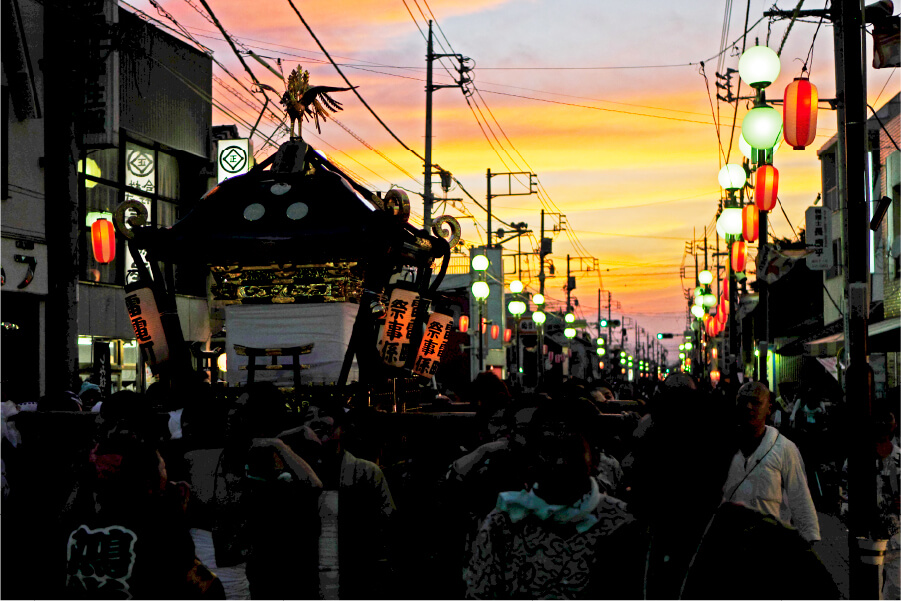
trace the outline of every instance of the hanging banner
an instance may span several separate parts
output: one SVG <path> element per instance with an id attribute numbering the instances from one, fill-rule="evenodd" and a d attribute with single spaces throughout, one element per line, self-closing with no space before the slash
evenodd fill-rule
<path id="1" fill-rule="evenodd" d="M 437 373 L 441 360 L 445 353 L 448 339 L 453 323 L 453 316 L 434 312 L 430 317 L 421 341 L 413 369 L 413 373 L 430 379 Z"/>
<path id="2" fill-rule="evenodd" d="M 378 345 L 379 354 L 386 364 L 397 367 L 403 367 L 408 358 L 410 340 L 414 325 L 414 318 L 419 305 L 420 296 L 417 292 L 396 287 L 391 294 L 386 313 L 384 330 Z"/>
<path id="3" fill-rule="evenodd" d="M 102 341 L 104 342 L 94 342 L 93 347 L 93 369 L 94 381 L 100 388 L 103 398 L 109 398 L 112 392 L 111 385 L 111 363 L 110 342 Z"/>
<path id="4" fill-rule="evenodd" d="M 169 348 L 161 318 L 152 289 L 141 283 L 126 287 L 125 305 L 134 330 L 136 339 L 146 364 L 150 367 L 153 374 L 157 374 L 161 365 L 168 361 L 170 355 Z"/>
<path id="5" fill-rule="evenodd" d="M 142 190 L 149 193 L 156 193 L 156 187 L 155 154 L 153 150 L 128 142 L 126 146 L 126 184 L 135 190 Z M 123 264 L 125 284 L 127 285 L 137 282 L 139 278 L 139 272 L 136 264 L 136 260 L 142 260 L 149 270 L 146 249 L 139 249 L 139 257 L 134 257 L 129 250 L 126 250 L 126 259 Z M 132 190 L 124 191 L 124 201 L 138 201 L 147 209 L 148 225 L 155 222 L 152 210 L 152 202 L 150 198 L 138 194 Z M 126 212 L 126 224 L 128 218 L 136 214 L 135 210 L 129 209 Z"/>

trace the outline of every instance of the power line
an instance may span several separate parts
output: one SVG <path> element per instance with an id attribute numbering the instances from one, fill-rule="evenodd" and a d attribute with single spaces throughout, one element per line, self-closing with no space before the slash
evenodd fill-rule
<path id="1" fill-rule="evenodd" d="M 495 91 L 484 90 L 485 93 L 527 99 L 542 102 L 595 110 L 655 118 L 683 122 L 696 123 L 710 126 L 711 122 L 701 121 L 656 115 L 592 106 L 538 98 L 522 95 L 513 94 Z"/>

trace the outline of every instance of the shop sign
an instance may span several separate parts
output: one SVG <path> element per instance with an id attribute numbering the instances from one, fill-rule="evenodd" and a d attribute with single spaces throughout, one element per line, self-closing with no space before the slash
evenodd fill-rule
<path id="1" fill-rule="evenodd" d="M 94 381 L 99 387 L 104 398 L 108 398 L 111 394 L 111 364 L 110 343 L 105 341 L 102 342 L 98 341 L 93 344 L 93 369 Z"/>
<path id="2" fill-rule="evenodd" d="M 149 217 L 148 224 L 153 223 L 152 203 L 151 199 L 140 195 L 135 191 L 140 190 L 150 193 L 154 193 L 156 180 L 155 161 L 154 151 L 128 142 L 126 149 L 126 184 L 134 190 L 125 190 L 125 201 L 133 200 L 139 202 L 145 206 Z M 139 278 L 139 273 L 136 263 L 136 259 L 132 254 L 130 249 L 126 249 L 126 259 L 123 263 L 125 286 L 137 282 Z M 139 249 L 140 258 L 150 270 L 146 249 Z M 135 213 L 129 209 L 126 213 L 126 222 Z"/>
<path id="3" fill-rule="evenodd" d="M 391 294 L 386 313 L 384 329 L 378 347 L 379 353 L 386 364 L 397 367 L 403 367 L 408 359 L 410 342 L 415 320 L 415 316 L 419 306 L 420 296 L 414 291 L 396 287 Z"/>
<path id="4" fill-rule="evenodd" d="M 833 268 L 833 258 L 831 250 L 831 212 L 821 206 L 807 207 L 805 214 L 806 220 L 806 239 L 808 248 L 811 252 L 806 256 L 807 266 L 810 270 L 827 270 Z"/>
<path id="5" fill-rule="evenodd" d="M 114 39 L 119 10 L 117 0 L 93 0 L 88 2 L 69 2 L 69 12 L 78 14 L 78 27 L 88 34 L 82 37 L 84 45 L 81 49 L 84 59 L 79 62 L 80 72 L 83 76 L 84 96 L 80 123 L 85 148 L 110 148 L 118 146 L 119 114 L 119 52 L 116 48 L 118 41 Z"/>
<path id="6" fill-rule="evenodd" d="M 167 341 L 160 314 L 152 289 L 142 284 L 126 286 L 125 304 L 135 333 L 135 337 L 146 363 L 154 374 L 158 373 L 159 366 L 167 361 L 170 355 Z"/>
<path id="7" fill-rule="evenodd" d="M 447 340 L 453 324 L 453 317 L 436 312 L 431 315 L 422 338 L 413 368 L 415 374 L 431 379 L 437 373 L 441 360 L 446 352 Z"/>
<path id="8" fill-rule="evenodd" d="M 252 162 L 252 144 L 250 139 L 226 139 L 228 140 L 217 140 L 217 181 L 220 183 L 229 178 L 238 175 L 249 172 Z"/>

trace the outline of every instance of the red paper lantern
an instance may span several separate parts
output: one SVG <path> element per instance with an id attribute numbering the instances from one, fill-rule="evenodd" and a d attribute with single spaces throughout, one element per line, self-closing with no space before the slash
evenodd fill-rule
<path id="1" fill-rule="evenodd" d="M 103 264 L 107 264 L 114 260 L 115 256 L 115 232 L 113 223 L 105 218 L 100 218 L 93 222 L 91 226 L 92 242 L 94 257 L 97 262 Z"/>
<path id="2" fill-rule="evenodd" d="M 759 233 L 759 211 L 756 205 L 750 204 L 743 207 L 742 220 L 742 225 L 743 237 L 746 242 L 753 243 L 758 239 Z"/>
<path id="3" fill-rule="evenodd" d="M 778 171 L 773 165 L 761 165 L 756 172 L 755 199 L 755 203 L 758 209 L 764 211 L 771 211 L 775 206 L 777 201 L 779 177 Z"/>
<path id="4" fill-rule="evenodd" d="M 817 126 L 818 94 L 816 86 L 812 84 L 805 78 L 797 78 L 785 88 L 783 107 L 784 140 L 796 150 L 801 150 L 813 143 L 815 139 Z"/>
<path id="5" fill-rule="evenodd" d="M 710 338 L 716 337 L 716 320 L 712 318 L 707 320 L 706 327 L 707 333 Z"/>
<path id="6" fill-rule="evenodd" d="M 461 315 L 459 319 L 459 332 L 464 333 L 468 332 L 469 321 L 469 317 L 465 315 Z"/>
<path id="7" fill-rule="evenodd" d="M 747 254 L 746 253 L 746 242 L 742 240 L 733 241 L 731 248 L 731 266 L 733 271 L 738 272 L 742 272 L 745 270 Z"/>
<path id="8" fill-rule="evenodd" d="M 509 343 L 512 339 L 512 329 L 508 328 L 504 330 L 504 341 L 505 343 Z"/>
<path id="9" fill-rule="evenodd" d="M 500 330 L 499 325 L 495 324 L 491 326 L 491 338 L 495 340 L 497 339 L 500 333 Z"/>
<path id="10" fill-rule="evenodd" d="M 483 335 L 486 331 L 487 329 L 487 319 L 482 317 L 481 322 L 481 332 Z"/>

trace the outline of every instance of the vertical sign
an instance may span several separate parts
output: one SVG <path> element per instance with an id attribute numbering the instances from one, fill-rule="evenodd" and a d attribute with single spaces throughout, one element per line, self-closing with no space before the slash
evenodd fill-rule
<path id="1" fill-rule="evenodd" d="M 831 245 L 831 211 L 821 206 L 808 207 L 805 213 L 806 221 L 806 240 L 808 248 L 811 252 L 806 256 L 807 266 L 810 270 L 827 270 L 833 268 L 833 259 Z"/>
<path id="2" fill-rule="evenodd" d="M 90 148 L 106 148 L 118 146 L 119 112 L 119 51 L 115 49 L 117 42 L 113 38 L 118 20 L 118 0 L 83 0 L 78 2 L 69 2 L 71 10 L 79 15 L 77 27 L 89 33 L 86 37 L 85 60 L 79 62 L 84 79 L 83 119 L 81 123 L 84 145 Z"/>
<path id="3" fill-rule="evenodd" d="M 379 353 L 386 364 L 398 367 L 403 367 L 407 360 L 409 352 L 410 335 L 412 332 L 413 320 L 419 305 L 419 293 L 401 288 L 395 288 L 391 294 L 386 314 L 384 330 L 379 345 Z"/>
<path id="4" fill-rule="evenodd" d="M 415 374 L 431 379 L 437 372 L 441 360 L 445 353 L 448 338 L 454 317 L 435 312 L 430 317 L 424 333 L 422 339 L 413 368 Z"/>
<path id="5" fill-rule="evenodd" d="M 248 172 L 251 166 L 252 160 L 252 144 L 250 139 L 226 139 L 228 140 L 217 140 L 217 181 L 220 183 L 230 177 Z"/>
<path id="6" fill-rule="evenodd" d="M 126 185 L 134 189 L 125 192 L 125 201 L 134 200 L 142 203 L 147 209 L 149 225 L 155 222 L 154 218 L 151 199 L 137 194 L 136 190 L 142 190 L 149 193 L 154 193 L 156 180 L 155 161 L 154 151 L 131 143 L 126 143 Z M 123 263 L 125 272 L 124 279 L 126 286 L 138 281 L 138 272 L 136 264 L 136 259 L 127 248 L 126 251 L 126 259 Z M 146 250 L 142 248 L 139 252 L 141 260 L 149 267 L 146 257 Z M 131 215 L 127 213 L 125 222 Z"/>
<path id="7" fill-rule="evenodd" d="M 169 350 L 159 311 L 151 288 L 139 283 L 125 288 L 125 303 L 138 345 L 147 365 L 151 368 L 152 374 L 157 374 L 160 365 L 166 362 L 169 358 Z"/>
<path id="8" fill-rule="evenodd" d="M 94 381 L 100 388 L 103 398 L 108 398 L 111 394 L 111 359 L 109 342 L 99 342 L 94 342 L 93 349 L 93 369 Z"/>

